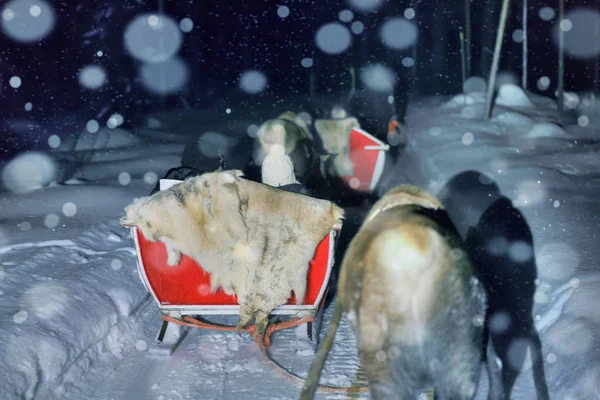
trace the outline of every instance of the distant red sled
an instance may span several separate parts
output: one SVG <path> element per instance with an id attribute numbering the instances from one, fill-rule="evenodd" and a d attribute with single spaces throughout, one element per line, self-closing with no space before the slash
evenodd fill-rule
<path id="1" fill-rule="evenodd" d="M 166 249 L 164 243 L 148 241 L 138 229 L 133 227 L 131 231 L 137 254 L 137 263 L 140 279 L 164 315 L 178 320 L 187 315 L 215 315 L 238 314 L 240 308 L 234 296 L 230 296 L 219 289 L 215 293 L 210 290 L 210 274 L 205 271 L 191 258 L 184 255 L 177 266 L 168 266 Z M 315 256 L 309 265 L 307 290 L 304 304 L 296 305 L 292 292 L 288 303 L 279 307 L 271 313 L 275 315 L 287 315 L 295 317 L 317 317 L 325 298 L 334 261 L 334 252 L 337 235 L 337 231 L 331 231 L 316 248 Z M 160 189 L 164 190 L 181 181 L 164 179 L 160 183 Z M 307 336 L 319 336 L 311 334 L 312 324 L 307 325 Z M 157 339 L 159 346 L 164 341 L 159 332 Z M 176 342 L 181 338 L 177 335 Z"/>
<path id="2" fill-rule="evenodd" d="M 352 163 L 354 171 L 354 176 L 343 176 L 342 178 L 352 189 L 363 192 L 370 192 L 374 190 L 382 175 L 385 163 L 385 152 L 389 151 L 389 146 L 360 128 L 354 128 L 350 135 L 350 153 L 349 157 Z"/>

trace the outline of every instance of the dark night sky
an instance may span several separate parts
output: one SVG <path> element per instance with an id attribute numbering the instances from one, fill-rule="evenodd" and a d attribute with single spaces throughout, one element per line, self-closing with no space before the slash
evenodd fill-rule
<path id="1" fill-rule="evenodd" d="M 361 66 L 370 61 L 387 63 L 399 73 L 410 76 L 410 69 L 398 65 L 398 57 L 382 46 L 377 35 L 380 24 L 391 16 L 401 16 L 407 6 L 416 7 L 420 39 L 417 45 L 417 74 L 410 91 L 426 95 L 460 92 L 459 30 L 464 22 L 463 1 L 389 1 L 379 12 L 367 15 L 354 12 L 354 19 L 365 23 L 365 33 L 354 37 L 350 50 L 339 56 L 325 56 L 314 44 L 315 31 L 325 23 L 336 21 L 341 10 L 349 8 L 346 1 L 312 1 L 290 0 L 283 1 L 231 0 L 163 1 L 164 11 L 178 22 L 186 16 L 194 21 L 194 31 L 184 34 L 184 43 L 179 53 L 190 69 L 190 79 L 182 95 L 191 106 L 206 107 L 220 100 L 234 102 L 248 96 L 238 89 L 239 75 L 250 68 L 262 71 L 268 77 L 269 87 L 261 96 L 286 95 L 306 96 L 308 89 L 308 69 L 299 64 L 304 57 L 313 58 L 320 88 L 340 83 L 335 74 L 351 63 Z M 126 51 L 123 44 L 123 33 L 128 23 L 139 13 L 158 11 L 159 1 L 124 0 L 106 1 L 49 1 L 55 10 L 57 19 L 53 32 L 38 44 L 16 43 L 0 33 L 0 128 L 4 131 L 0 144 L 5 149 L 32 145 L 31 140 L 26 140 L 27 144 L 7 143 L 7 138 L 22 135 L 24 128 L 15 123 L 50 125 L 59 130 L 78 128 L 90 118 L 106 118 L 116 109 L 130 119 L 135 115 L 183 106 L 179 96 L 158 96 L 148 93 L 137 80 L 139 64 Z M 535 90 L 537 78 L 546 75 L 552 79 L 548 94 L 555 90 L 557 50 L 551 39 L 553 23 L 538 18 L 539 9 L 556 2 L 530 0 L 529 39 L 530 89 Z M 485 5 L 494 1 L 472 1 L 473 74 L 480 75 L 482 42 L 492 50 L 500 7 L 498 0 L 491 16 L 491 24 L 486 24 Z M 512 33 L 521 26 L 521 3 L 513 0 L 502 55 L 501 70 L 509 69 L 520 78 L 521 44 L 513 42 Z M 594 60 L 582 61 L 566 58 L 566 90 L 583 91 L 592 89 Z M 81 87 L 77 78 L 79 70 L 88 63 L 102 65 L 109 80 L 102 88 L 92 91 Z M 567 1 L 567 11 L 583 5 L 594 9 L 597 0 Z M 16 91 L 7 84 L 14 74 L 22 78 L 22 86 Z M 289 6 L 290 14 L 285 20 L 276 15 L 279 4 Z M 35 106 L 28 112 L 23 108 L 28 101 Z M 410 48 L 402 52 L 404 56 L 413 54 Z M 483 71 L 486 78 L 489 66 Z M 96 56 L 100 49 L 103 57 Z M 594 33 L 590 28 L 590 41 Z"/>

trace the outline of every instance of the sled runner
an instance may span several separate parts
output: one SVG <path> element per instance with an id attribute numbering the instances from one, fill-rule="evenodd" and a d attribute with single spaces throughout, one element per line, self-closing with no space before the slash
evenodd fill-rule
<path id="1" fill-rule="evenodd" d="M 350 152 L 349 157 L 353 167 L 354 175 L 350 176 L 342 176 L 344 180 L 352 189 L 363 192 L 370 192 L 374 190 L 382 175 L 385 163 L 385 153 L 389 150 L 389 146 L 360 128 L 354 128 L 350 135 Z"/>
<path id="2" fill-rule="evenodd" d="M 224 293 L 222 289 L 212 292 L 210 286 L 210 275 L 189 257 L 184 255 L 177 266 L 168 266 L 167 261 L 167 253 L 164 243 L 148 241 L 137 228 L 132 227 L 131 231 L 137 254 L 137 266 L 140 278 L 146 289 L 151 295 L 163 315 L 163 324 L 157 336 L 153 353 L 171 354 L 182 339 L 186 331 L 183 327 L 194 327 L 234 331 L 236 327 L 224 327 L 204 322 L 191 316 L 224 315 L 239 315 L 240 307 L 235 297 Z M 334 261 L 334 252 L 337 239 L 337 231 L 331 231 L 319 244 L 309 267 L 307 278 L 308 282 L 304 304 L 297 305 L 293 294 L 287 304 L 278 307 L 270 314 L 291 317 L 280 324 L 271 324 L 267 332 L 265 345 L 269 345 L 269 336 L 273 331 L 297 326 L 297 335 L 306 337 L 316 349 L 322 310 Z M 163 179 L 158 183 L 163 191 L 181 180 Z M 253 333 L 253 326 L 245 330 Z"/>

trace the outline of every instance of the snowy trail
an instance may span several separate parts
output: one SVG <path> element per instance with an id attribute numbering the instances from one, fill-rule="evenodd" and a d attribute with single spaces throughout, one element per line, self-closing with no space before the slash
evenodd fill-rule
<path id="1" fill-rule="evenodd" d="M 158 400 L 179 399 L 190 400 L 199 398 L 206 399 L 272 399 L 287 400 L 298 399 L 301 387 L 284 379 L 263 360 L 258 347 L 248 334 L 218 333 L 193 329 L 171 357 L 151 356 L 145 351 L 131 353 L 104 382 L 99 383 L 91 396 L 90 400 L 113 399 Z M 350 326 L 344 320 L 339 328 L 336 342 L 327 362 L 321 383 L 336 386 L 350 386 L 355 380 L 359 362 L 354 350 L 355 345 Z M 292 372 L 305 377 L 313 357 L 301 355 L 308 344 L 298 341 L 293 330 L 278 331 L 273 337 L 273 343 L 269 351 L 273 359 Z M 146 320 L 144 333 L 148 336 L 154 335 L 159 325 L 160 318 L 158 312 L 150 307 L 141 318 Z M 342 394 L 319 394 L 317 398 L 322 399 L 348 398 Z M 235 324 L 235 318 L 229 317 L 228 324 Z M 324 319 L 328 321 L 330 316 L 328 311 Z"/>

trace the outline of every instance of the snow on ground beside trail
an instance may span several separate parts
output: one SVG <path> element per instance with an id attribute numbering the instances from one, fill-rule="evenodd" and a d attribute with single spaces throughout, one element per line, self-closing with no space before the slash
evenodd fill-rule
<path id="1" fill-rule="evenodd" d="M 0 375 L 0 391 L 10 398 L 166 400 L 171 399 L 298 399 L 300 388 L 279 375 L 262 360 L 258 348 L 248 335 L 192 330 L 172 357 L 151 357 L 147 350 L 160 324 L 160 314 L 138 279 L 130 234 L 117 223 L 124 207 L 134 197 L 147 194 L 152 185 L 134 177 L 124 185 L 121 166 L 129 165 L 142 176 L 151 165 L 158 177 L 171 166 L 178 149 L 171 147 L 156 161 L 130 159 L 118 166 L 100 154 L 88 168 L 90 176 L 105 174 L 106 182 L 51 187 L 20 195 L 0 193 Z M 382 179 L 384 189 L 407 182 L 421 185 L 435 192 L 446 180 L 462 170 L 473 169 L 489 174 L 525 215 L 532 230 L 540 278 L 536 298 L 536 324 L 541 333 L 551 398 L 578 400 L 598 398 L 600 377 L 600 306 L 597 295 L 600 291 L 598 236 L 599 231 L 598 127 L 590 115 L 588 124 L 572 111 L 557 119 L 553 101 L 527 94 L 532 106 L 517 107 L 526 102 L 519 93 L 513 103 L 505 90 L 506 101 L 495 107 L 492 122 L 481 122 L 483 93 L 441 101 L 431 99 L 412 105 L 407 132 L 409 144 L 392 174 Z M 357 380 L 358 361 L 354 337 L 347 321 L 343 319 L 321 380 L 324 384 L 348 386 Z M 304 376 L 313 359 L 291 329 L 274 334 L 271 356 L 284 367 Z M 519 375 L 512 398 L 517 400 L 534 398 L 530 368 Z M 486 398 L 486 378 L 482 379 L 477 399 Z M 338 394 L 318 394 L 318 399 L 348 398 Z"/>
<path id="2" fill-rule="evenodd" d="M 0 192 L 0 376 L 0 391 L 4 399 L 44 399 L 87 398 L 89 380 L 99 379 L 110 372 L 106 366 L 115 365 L 128 352 L 145 345 L 139 333 L 141 325 L 138 315 L 150 305 L 149 296 L 140 282 L 135 263 L 135 252 L 127 230 L 120 226 L 118 219 L 133 198 L 146 195 L 154 185 L 156 177 L 180 161 L 178 157 L 161 162 L 141 152 L 129 151 L 129 160 L 120 164 L 121 172 L 109 174 L 102 166 L 105 181 L 93 184 L 72 180 L 66 185 L 55 184 L 27 193 Z M 143 179 L 123 180 L 119 174 L 132 169 L 152 174 Z"/>
<path id="3" fill-rule="evenodd" d="M 122 236 L 110 231 L 120 231 L 115 222 L 100 225 L 79 233 L 77 239 L 53 240 L 9 247 L 0 248 L 2 255 L 2 278 L 0 282 L 1 297 L 0 348 L 2 355 L 2 393 L 9 398 L 64 398 L 66 393 L 76 393 L 83 377 L 96 373 L 93 367 L 105 357 L 119 357 L 127 343 L 124 332 L 135 328 L 137 312 L 147 298 L 147 293 L 140 288 L 136 270 L 130 265 L 135 253 L 128 242 Z"/>

